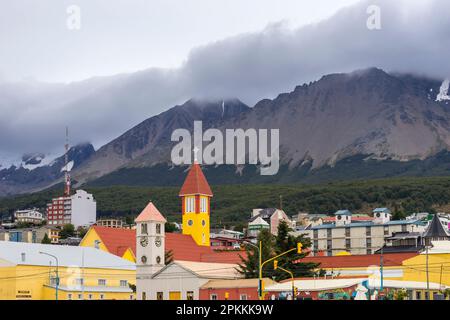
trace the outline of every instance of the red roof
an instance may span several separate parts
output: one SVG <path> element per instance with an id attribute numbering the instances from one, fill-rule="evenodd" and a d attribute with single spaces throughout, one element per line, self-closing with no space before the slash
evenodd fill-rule
<path id="1" fill-rule="evenodd" d="M 122 257 L 125 252 L 128 248 L 132 249 L 133 253 L 135 253 L 136 241 L 136 234 L 135 230 L 122 228 L 114 228 L 98 226 L 94 226 L 92 227 L 101 239 L 102 242 L 106 247 L 110 253 L 118 256 Z"/>
<path id="2" fill-rule="evenodd" d="M 151 201 L 135 220 L 135 222 L 154 221 L 161 222 L 163 223 L 167 222 L 166 220 L 156 207 L 154 205 Z"/>
<path id="3" fill-rule="evenodd" d="M 363 255 L 320 257 L 307 257 L 299 261 L 302 263 L 320 263 L 319 268 L 323 268 L 327 269 L 334 268 L 342 268 L 363 267 L 367 267 L 380 264 L 380 254 L 373 254 L 371 255 Z M 399 253 L 383 254 L 383 262 L 384 266 L 401 266 L 403 261 L 418 255 L 419 254 L 412 252 L 407 253 Z"/>
<path id="4" fill-rule="evenodd" d="M 245 252 L 237 251 L 215 251 L 210 247 L 202 246 L 198 246 L 191 236 L 177 233 L 166 233 L 166 237 L 165 241 L 166 251 L 172 251 L 174 260 L 192 261 L 201 262 L 232 263 L 241 263 L 240 254 L 245 256 Z M 107 248 L 110 253 L 121 257 L 128 248 L 131 248 L 134 254 L 136 254 L 136 231 L 132 229 L 102 227 L 98 226 L 91 227 L 97 232 L 102 242 Z"/>
<path id="5" fill-rule="evenodd" d="M 206 195 L 209 196 L 213 196 L 211 189 L 203 173 L 200 166 L 197 162 L 194 162 L 190 169 L 182 187 L 180 191 L 179 196 L 198 194 Z"/>

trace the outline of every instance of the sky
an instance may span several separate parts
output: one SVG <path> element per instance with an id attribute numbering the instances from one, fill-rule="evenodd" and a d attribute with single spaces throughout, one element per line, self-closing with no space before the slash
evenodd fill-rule
<path id="1" fill-rule="evenodd" d="M 94 77 L 141 70 L 151 67 L 178 67 L 184 62 L 191 49 L 225 38 L 244 33 L 260 31 L 269 25 L 283 21 L 295 27 L 319 21 L 330 16 L 343 7 L 357 2 L 357 0 L 279 0 L 87 0 L 16 0 L 12 1 L 1 0 L 0 25 L 0 74 L 3 78 L 12 80 L 33 79 L 50 82 L 69 82 Z M 72 16 L 70 9 L 75 4 L 79 9 L 80 29 L 68 29 L 67 22 Z"/>
<path id="2" fill-rule="evenodd" d="M 26 152 L 62 152 L 65 125 L 70 127 L 72 144 L 91 141 L 98 148 L 145 119 L 192 98 L 237 98 L 251 106 L 263 98 L 273 98 L 283 92 L 289 92 L 296 86 L 316 80 L 329 73 L 347 72 L 370 67 L 378 67 L 390 72 L 414 73 L 442 80 L 450 76 L 450 18 L 450 2 L 446 0 L 318 0 L 314 1 L 288 0 L 108 0 L 64 1 L 0 0 L 0 115 L 0 161 L 13 158 Z M 80 29 L 70 30 L 67 25 L 74 27 L 72 11 L 68 14 L 66 10 L 74 3 L 80 11 Z M 373 21 L 374 4 L 379 10 L 379 25 Z"/>

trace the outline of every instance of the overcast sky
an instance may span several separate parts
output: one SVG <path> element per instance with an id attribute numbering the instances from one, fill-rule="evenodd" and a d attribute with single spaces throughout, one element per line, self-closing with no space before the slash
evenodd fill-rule
<path id="1" fill-rule="evenodd" d="M 0 73 L 3 78 L 17 80 L 29 78 L 52 82 L 81 80 L 90 77 L 136 71 L 152 67 L 176 67 L 181 65 L 192 48 L 238 34 L 260 31 L 269 24 L 285 21 L 295 27 L 319 21 L 330 16 L 344 6 L 356 3 L 357 0 L 161 0 L 18 0 L 12 1 L 1 0 L 0 22 Z M 77 5 L 80 10 L 80 29 L 75 31 L 68 28 L 66 21 L 73 16 L 65 11 L 71 5 Z"/>
<path id="2" fill-rule="evenodd" d="M 386 70 L 419 74 L 441 79 L 450 77 L 450 0 L 314 0 L 87 0 L 83 1 L 17 0 L 12 1 L 0 0 L 0 80 L 0 160 L 26 152 L 62 152 L 64 126 L 70 125 L 72 143 L 90 141 L 97 148 L 149 117 L 193 97 L 238 98 L 251 106 L 262 98 L 273 98 L 279 93 L 291 91 L 295 86 L 318 79 L 323 75 L 334 72 L 345 72 L 375 66 Z M 67 7 L 75 3 L 81 10 L 81 30 L 67 29 Z M 381 10 L 381 30 L 367 29 L 368 7 L 376 3 Z M 106 76 L 81 81 L 96 76 Z"/>

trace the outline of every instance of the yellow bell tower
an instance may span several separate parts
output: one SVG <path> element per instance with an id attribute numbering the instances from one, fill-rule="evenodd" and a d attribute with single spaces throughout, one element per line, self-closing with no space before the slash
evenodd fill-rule
<path id="1" fill-rule="evenodd" d="M 200 246 L 210 246 L 210 200 L 213 194 L 209 185 L 198 163 L 195 161 L 190 169 L 179 194 L 182 202 L 182 234 L 191 235 L 195 242 Z"/>

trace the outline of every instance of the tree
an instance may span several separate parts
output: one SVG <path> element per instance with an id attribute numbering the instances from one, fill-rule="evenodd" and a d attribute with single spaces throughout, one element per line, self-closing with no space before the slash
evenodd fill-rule
<path id="1" fill-rule="evenodd" d="M 320 265 L 313 263 L 302 263 L 301 260 L 308 254 L 306 251 L 311 245 L 310 240 L 302 235 L 297 237 L 290 234 L 292 230 L 284 220 L 280 222 L 275 242 L 275 255 L 277 255 L 287 251 L 293 248 L 297 248 L 297 243 L 302 243 L 302 253 L 298 253 L 294 251 L 279 258 L 278 263 L 279 266 L 290 271 L 294 274 L 294 277 L 311 277 L 316 274 L 315 269 Z M 275 280 L 280 281 L 291 277 L 288 273 L 279 271 L 274 274 Z"/>
<path id="2" fill-rule="evenodd" d="M 47 233 L 45 233 L 43 238 L 41 242 L 43 244 L 51 244 L 51 242 L 50 238 L 49 238 Z"/>
<path id="3" fill-rule="evenodd" d="M 86 234 L 88 230 L 89 229 L 80 226 L 79 228 L 78 226 L 77 233 L 79 238 L 84 238 L 84 237 Z"/>
<path id="4" fill-rule="evenodd" d="M 239 264 L 238 271 L 240 273 L 246 278 L 259 278 L 259 250 L 252 245 L 246 244 L 245 245 L 246 258 L 241 257 L 241 263 Z M 274 238 L 269 229 L 264 229 L 260 231 L 257 240 L 257 247 L 259 247 L 259 243 L 261 240 L 262 250 L 262 260 L 264 261 L 268 259 L 273 256 L 273 252 Z M 267 272 L 271 273 L 272 268 L 268 265 L 263 267 L 264 275 L 267 276 Z"/>
<path id="5" fill-rule="evenodd" d="M 170 222 L 167 222 L 165 225 L 165 232 L 169 233 L 173 233 L 173 232 L 177 231 L 177 228 L 175 224 Z"/>
<path id="6" fill-rule="evenodd" d="M 67 224 L 65 225 L 64 225 L 60 233 L 60 237 L 61 239 L 65 239 L 71 237 L 73 237 L 75 234 L 75 228 L 73 224 Z"/>

